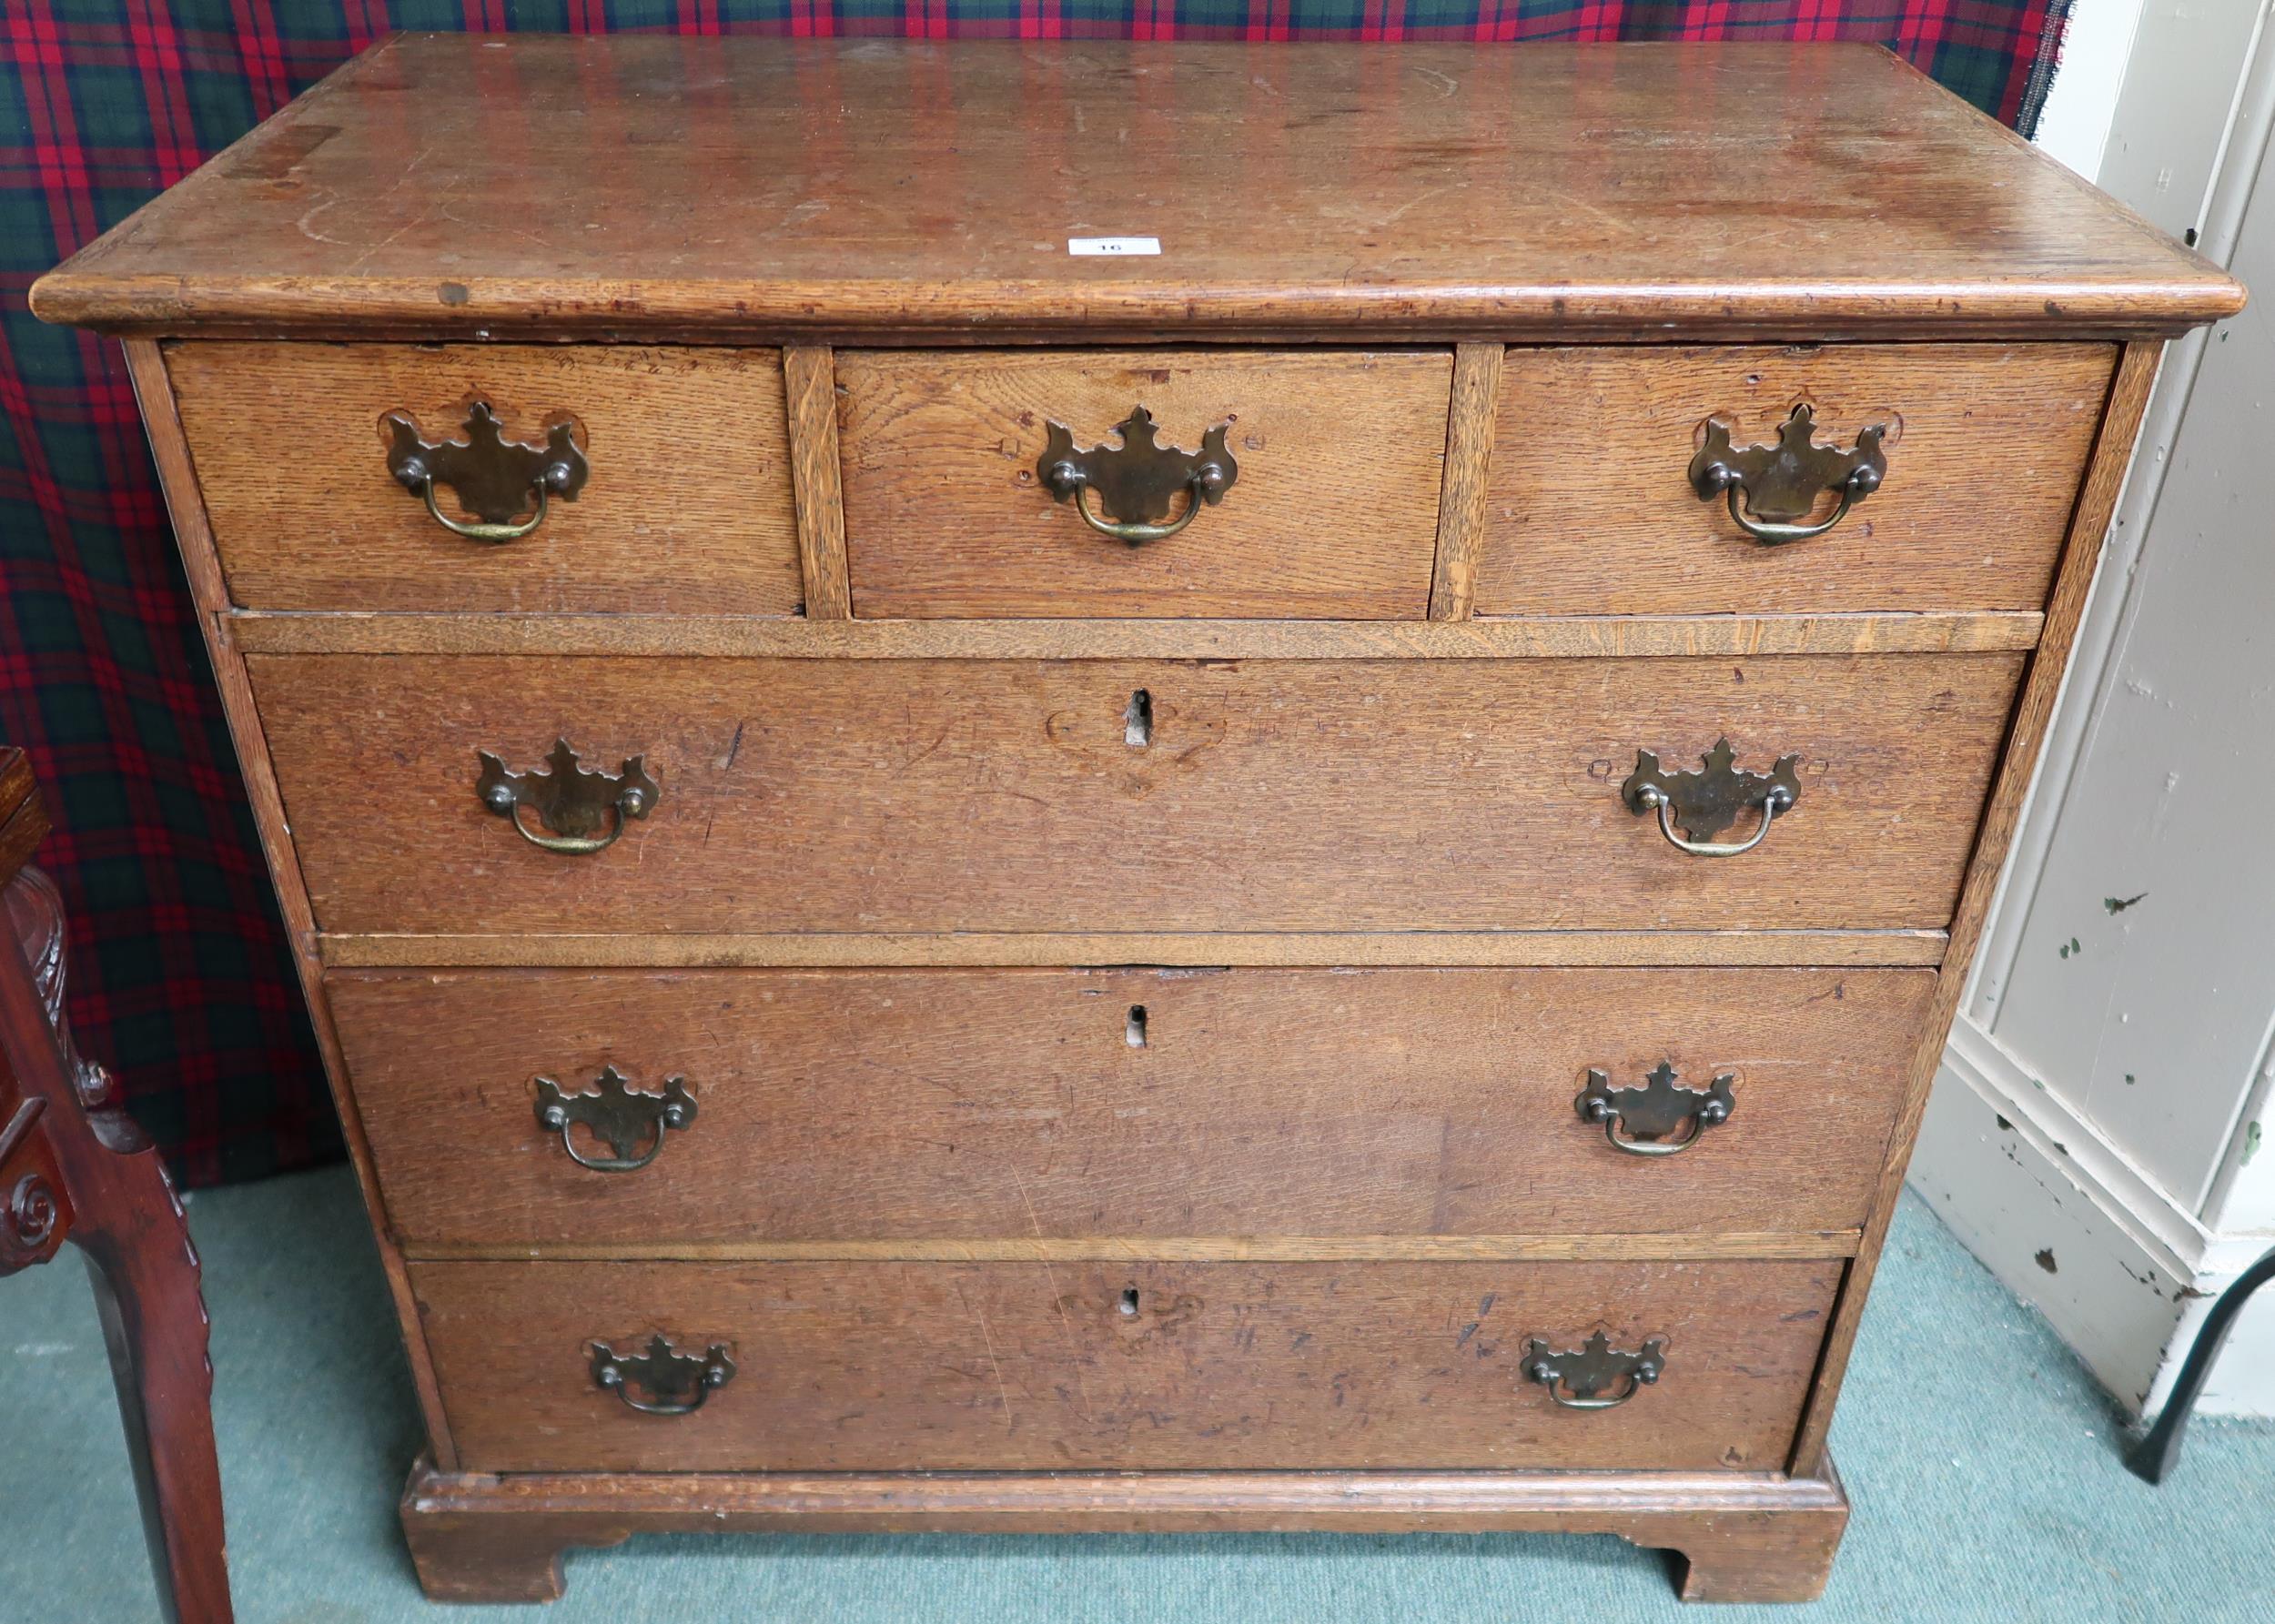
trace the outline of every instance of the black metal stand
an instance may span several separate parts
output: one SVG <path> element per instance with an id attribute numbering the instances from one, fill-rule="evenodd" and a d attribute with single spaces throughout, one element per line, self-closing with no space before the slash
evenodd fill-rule
<path id="1" fill-rule="evenodd" d="M 2159 1484 L 2178 1460 L 2185 1427 L 2210 1369 L 2246 1301 L 2260 1286 L 2275 1278 L 2275 1249 L 2261 1256 L 2224 1292 L 2210 1310 L 2186 1359 L 2167 1402 L 2151 1430 L 2128 1450 L 2124 1462 L 2129 1470 L 2150 1484 Z"/>

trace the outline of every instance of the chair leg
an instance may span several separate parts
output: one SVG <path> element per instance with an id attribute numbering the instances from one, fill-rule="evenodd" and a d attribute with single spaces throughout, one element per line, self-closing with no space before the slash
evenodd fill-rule
<path id="1" fill-rule="evenodd" d="M 2246 1270 L 2218 1299 L 2202 1325 L 2156 1423 L 2124 1456 L 2127 1468 L 2152 1485 L 2160 1483 L 2178 1461 L 2186 1425 L 2233 1323 L 2252 1294 L 2275 1276 L 2275 1250 L 2269 1251 Z"/>
<path id="2" fill-rule="evenodd" d="M 77 1054 L 63 1016 L 66 967 L 62 904 L 52 881 L 26 866 L 0 890 L 0 1067 L 27 1096 L 46 1101 L 36 1129 L 60 1178 L 67 1220 L 63 1233 L 86 1257 L 108 1352 L 164 1619 L 177 1624 L 231 1624 L 219 1476 L 210 1407 L 212 1375 L 199 1266 L 179 1204 L 155 1146 L 122 1108 L 113 1078 Z"/>
<path id="3" fill-rule="evenodd" d="M 133 1206 L 123 1235 L 111 1227 L 83 1225 L 71 1237 L 85 1252 L 114 1377 L 163 1617 L 174 1624 L 231 1624 L 218 1468 L 210 1408 L 212 1377 L 198 1264 L 177 1202 L 154 1154 L 121 1159 L 116 1171 L 147 1170 L 151 1185 Z"/>

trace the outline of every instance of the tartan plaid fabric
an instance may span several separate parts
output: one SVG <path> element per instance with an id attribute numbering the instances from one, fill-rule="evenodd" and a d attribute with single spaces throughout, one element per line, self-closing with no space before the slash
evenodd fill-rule
<path id="1" fill-rule="evenodd" d="M 41 856 L 63 887 L 74 931 L 70 1013 L 83 1047 L 117 1072 L 135 1111 L 193 1185 L 267 1174 L 336 1155 L 339 1138 L 117 347 L 33 320 L 25 298 L 30 281 L 389 30 L 666 31 L 967 37 L 1514 42 L 1555 39 L 1862 38 L 1885 42 L 1973 103 L 2028 133 L 2044 97 L 2072 0 L 0 0 L 0 737 L 29 748 L 57 824 Z"/>

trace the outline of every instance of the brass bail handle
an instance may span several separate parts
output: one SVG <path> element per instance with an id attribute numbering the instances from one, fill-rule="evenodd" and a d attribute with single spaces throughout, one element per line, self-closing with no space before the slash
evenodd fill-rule
<path id="1" fill-rule="evenodd" d="M 1702 501 L 1724 496 L 1732 519 L 1758 543 L 1780 545 L 1821 536 L 1834 529 L 1855 505 L 1879 489 L 1887 470 L 1883 443 L 1886 424 L 1863 429 L 1850 450 L 1813 443 L 1814 409 L 1805 402 L 1794 408 L 1774 444 L 1733 448 L 1727 425 L 1715 418 L 1705 423 L 1705 439 L 1690 464 L 1687 477 Z M 1814 523 L 1799 523 L 1825 489 L 1838 492 L 1838 503 L 1830 517 Z"/>
<path id="2" fill-rule="evenodd" d="M 1705 1092 L 1683 1087 L 1672 1064 L 1663 1061 L 1635 1088 L 1613 1088 L 1608 1072 L 1592 1067 L 1574 1105 L 1583 1120 L 1603 1125 L 1607 1141 L 1623 1154 L 1651 1158 L 1675 1155 L 1694 1146 L 1708 1129 L 1727 1121 L 1734 1107 L 1734 1073 L 1717 1074 Z"/>
<path id="3" fill-rule="evenodd" d="M 529 536 L 544 522 L 552 496 L 573 501 L 590 476 L 575 420 L 560 413 L 550 421 L 543 445 L 505 440 L 498 416 L 487 401 L 477 399 L 467 408 L 463 439 L 431 441 L 425 439 L 410 413 L 398 409 L 380 419 L 390 476 L 421 499 L 434 520 L 453 534 L 489 544 L 503 543 Z M 458 521 L 440 510 L 436 493 L 437 484 L 448 484 L 478 522 Z M 516 516 L 532 506 L 529 518 L 516 521 Z"/>
<path id="4" fill-rule="evenodd" d="M 604 1066 L 592 1090 L 570 1094 L 552 1077 L 537 1078 L 536 1120 L 542 1130 L 557 1133 L 563 1150 L 577 1165 L 603 1174 L 634 1173 L 651 1165 L 662 1151 L 667 1131 L 688 1129 L 697 1117 L 697 1103 L 683 1076 L 668 1077 L 660 1094 L 638 1091 L 614 1065 Z M 578 1147 L 572 1130 L 580 1123 L 609 1145 L 609 1155 L 588 1155 Z"/>
<path id="5" fill-rule="evenodd" d="M 1742 855 L 1763 843 L 1774 821 L 1793 804 L 1792 795 L 1782 788 L 1773 788 L 1761 802 L 1761 817 L 1752 834 L 1742 842 L 1703 842 L 1686 838 L 1676 832 L 1675 820 L 1678 815 L 1671 799 L 1657 786 L 1646 786 L 1639 792 L 1639 799 L 1657 811 L 1659 826 L 1666 842 L 1690 855 L 1718 858 Z"/>
<path id="6" fill-rule="evenodd" d="M 1084 523 L 1098 534 L 1133 546 L 1173 537 L 1191 523 L 1204 505 L 1218 504 L 1237 479 L 1239 469 L 1225 442 L 1229 422 L 1211 428 L 1203 437 L 1200 451 L 1189 452 L 1158 443 L 1152 416 L 1141 404 L 1115 430 L 1120 444 L 1077 449 L 1070 429 L 1055 421 L 1046 423 L 1046 446 L 1036 466 L 1036 478 L 1057 503 L 1072 502 Z M 1116 519 L 1106 519 L 1090 502 L 1094 490 Z M 1179 493 L 1184 496 L 1184 508 L 1173 519 L 1168 517 Z"/>
<path id="7" fill-rule="evenodd" d="M 1666 772 L 1654 751 L 1638 750 L 1636 767 L 1620 787 L 1624 804 L 1638 817 L 1655 812 L 1663 837 L 1678 850 L 1694 857 L 1724 858 L 1743 855 L 1763 843 L 1774 822 L 1797 804 L 1801 792 L 1798 753 L 1779 758 L 1767 774 L 1735 768 L 1734 749 L 1725 737 L 1703 757 L 1704 769 L 1677 772 Z M 1759 821 L 1750 836 L 1737 842 L 1714 839 L 1746 810 L 1757 812 Z"/>
<path id="8" fill-rule="evenodd" d="M 481 768 L 474 790 L 486 811 L 508 820 L 525 841 L 553 853 L 571 855 L 594 854 L 615 842 L 632 819 L 646 817 L 661 798 L 661 787 L 644 767 L 644 755 L 625 758 L 614 774 L 582 767 L 576 751 L 563 739 L 558 740 L 543 768 L 517 772 L 489 750 L 476 751 Z M 534 832 L 522 816 L 524 810 L 533 812 L 549 833 Z"/>
<path id="9" fill-rule="evenodd" d="M 613 1393 L 628 1408 L 648 1416 L 678 1417 L 700 1411 L 713 1393 L 731 1381 L 737 1371 L 730 1350 L 725 1344 L 711 1344 L 701 1357 L 678 1352 L 668 1337 L 656 1333 L 640 1354 L 619 1354 L 606 1342 L 591 1343 L 590 1376 L 597 1388 Z M 638 1397 L 643 1389 L 650 1397 Z"/>
<path id="10" fill-rule="evenodd" d="M 1527 1380 L 1544 1386 L 1556 1405 L 1572 1410 L 1601 1411 L 1627 1403 L 1644 1387 L 1657 1383 L 1664 1368 L 1665 1337 L 1645 1339 L 1639 1350 L 1631 1352 L 1613 1347 L 1605 1333 L 1599 1328 L 1578 1350 L 1558 1350 L 1545 1338 L 1528 1338 L 1522 1356 L 1522 1374 Z"/>
<path id="11" fill-rule="evenodd" d="M 1204 503 L 1197 483 L 1188 486 L 1188 499 L 1179 517 L 1167 523 L 1154 524 L 1118 521 L 1104 519 L 1091 508 L 1088 484 L 1080 482 L 1074 487 L 1076 509 L 1087 526 L 1100 534 L 1133 546 L 1174 536 L 1190 524 Z"/>

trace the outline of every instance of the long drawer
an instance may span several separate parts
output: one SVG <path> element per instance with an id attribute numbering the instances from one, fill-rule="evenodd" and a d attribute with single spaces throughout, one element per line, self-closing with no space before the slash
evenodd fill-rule
<path id="1" fill-rule="evenodd" d="M 427 1263 L 410 1269 L 460 1462 L 466 1471 L 1547 1468 L 1782 1469 L 1843 1266 L 1824 1262 L 930 1265 L 851 1263 L 732 1265 Z M 1555 1399 L 1586 1396 L 1568 1379 L 1601 1330 L 1602 1397 L 1628 1388 L 1618 1355 L 1658 1357 L 1658 1378 L 1610 1409 L 1574 1410 Z M 726 1382 L 705 1389 L 678 1360 L 710 1363 L 715 1347 Z M 1555 1393 L 1525 1374 L 1542 1355 L 1562 1355 Z M 703 1397 L 692 1414 L 644 1415 L 623 1401 L 682 1406 Z M 614 1364 L 621 1384 L 602 1386 L 595 1363 Z"/>
<path id="2" fill-rule="evenodd" d="M 1693 660 L 1199 661 L 255 657 L 248 661 L 318 926 L 345 933 L 1290 931 L 1471 929 L 1939 928 L 1948 921 L 2023 657 L 2001 654 Z M 1757 801 L 1781 762 L 1795 802 L 1744 857 L 1718 860 L 1676 850 L 1630 782 L 1648 751 L 1664 773 L 1730 788 L 1701 762 L 1725 737 Z M 1676 834 L 1745 836 L 1763 815 L 1759 805 Z"/>
<path id="3" fill-rule="evenodd" d="M 1124 970 L 1069 971 L 362 972 L 328 977 L 329 998 L 394 1228 L 409 1248 L 681 1245 L 776 1239 L 1705 1234 L 1852 1230 L 1863 1222 L 1934 975 L 1923 970 Z"/>

